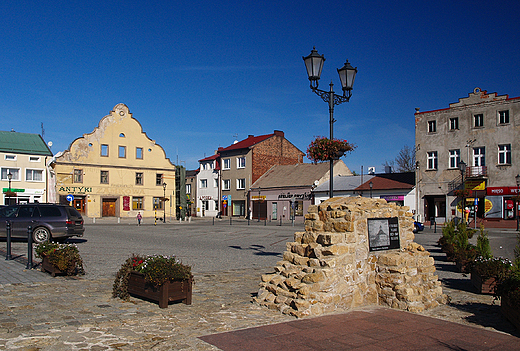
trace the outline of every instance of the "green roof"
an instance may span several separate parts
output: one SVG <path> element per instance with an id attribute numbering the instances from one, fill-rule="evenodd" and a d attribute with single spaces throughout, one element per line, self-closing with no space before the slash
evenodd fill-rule
<path id="1" fill-rule="evenodd" d="M 44 141 L 39 134 L 20 133 L 11 131 L 0 131 L 0 152 L 19 154 L 28 154 L 37 155 L 52 156 L 52 153 Z"/>

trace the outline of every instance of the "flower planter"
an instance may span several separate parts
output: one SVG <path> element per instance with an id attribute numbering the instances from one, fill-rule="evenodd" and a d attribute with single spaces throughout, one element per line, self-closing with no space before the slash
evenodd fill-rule
<path id="1" fill-rule="evenodd" d="M 504 316 L 507 319 L 515 326 L 517 330 L 520 330 L 520 306 L 515 306 L 511 304 L 511 302 L 507 296 L 501 296 L 501 311 Z"/>
<path id="2" fill-rule="evenodd" d="M 48 257 L 43 257 L 41 264 L 41 271 L 44 272 L 48 272 L 50 273 L 52 277 L 55 277 L 57 275 L 65 275 L 66 273 L 60 270 L 50 263 Z"/>
<path id="3" fill-rule="evenodd" d="M 482 277 L 477 273 L 473 270 L 471 273 L 471 281 L 472 285 L 476 288 L 477 292 L 481 294 L 493 294 L 496 286 L 497 285 L 497 281 L 495 277 L 485 278 Z"/>
<path id="4" fill-rule="evenodd" d="M 471 266 L 471 262 L 469 261 L 456 261 L 456 268 L 458 272 L 463 273 L 470 273 Z"/>
<path id="5" fill-rule="evenodd" d="M 168 308 L 168 302 L 179 301 L 189 305 L 192 301 L 192 278 L 179 281 L 169 281 L 157 288 L 148 283 L 145 282 L 144 274 L 138 272 L 132 271 L 129 278 L 128 285 L 128 293 L 133 296 L 138 297 L 158 303 L 160 308 Z"/>

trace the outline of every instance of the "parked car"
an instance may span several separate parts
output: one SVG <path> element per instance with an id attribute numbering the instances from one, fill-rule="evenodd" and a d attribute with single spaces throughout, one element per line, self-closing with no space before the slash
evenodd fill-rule
<path id="1" fill-rule="evenodd" d="M 416 221 L 414 221 L 414 227 L 413 232 L 416 233 L 420 231 L 423 231 L 424 230 L 424 226 L 423 223 Z"/>
<path id="2" fill-rule="evenodd" d="M 0 208 L 0 237 L 6 238 L 6 221 L 11 221 L 11 236 L 14 238 L 27 238 L 28 225 L 32 226 L 33 232 L 33 239 L 35 243 L 40 243 L 52 240 L 62 241 L 70 237 L 78 236 L 79 237 L 83 236 L 84 230 L 84 222 L 80 213 L 72 207 L 65 205 L 37 203 L 31 203 L 27 204 L 18 204 Z"/>

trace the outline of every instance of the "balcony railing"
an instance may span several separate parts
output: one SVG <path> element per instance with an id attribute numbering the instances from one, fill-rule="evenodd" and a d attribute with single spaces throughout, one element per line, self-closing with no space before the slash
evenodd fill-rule
<path id="1" fill-rule="evenodd" d="M 487 177 L 487 166 L 469 166 L 466 168 L 465 177 L 465 178 L 482 177 Z"/>

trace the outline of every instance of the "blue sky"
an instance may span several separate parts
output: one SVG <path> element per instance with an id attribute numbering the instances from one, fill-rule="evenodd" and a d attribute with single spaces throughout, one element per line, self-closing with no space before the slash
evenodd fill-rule
<path id="1" fill-rule="evenodd" d="M 337 71 L 347 59 L 358 71 L 351 101 L 335 107 L 334 136 L 356 144 L 358 149 L 342 159 L 356 173 L 373 165 L 381 172 L 383 163 L 394 159 L 402 147 L 414 145 L 414 108 L 424 111 L 443 108 L 472 92 L 475 87 L 511 97 L 520 96 L 520 27 L 518 23 L 519 1 L 489 1 L 332 1 L 327 3 L 312 1 L 130 1 L 48 1 L 2 0 L 0 6 L 0 129 L 41 134 L 41 122 L 45 130 L 44 140 L 53 142 L 52 153 L 67 149 L 73 140 L 93 130 L 118 102 L 126 104 L 149 137 L 161 145 L 172 162 L 194 169 L 198 167 L 198 160 L 251 134 L 261 135 L 283 130 L 287 139 L 304 152 L 314 136 L 329 136 L 328 105 L 310 90 L 302 56 L 308 55 L 314 46 L 326 59 L 319 87 L 326 90 L 332 79 L 337 93 L 341 91 Z"/>

